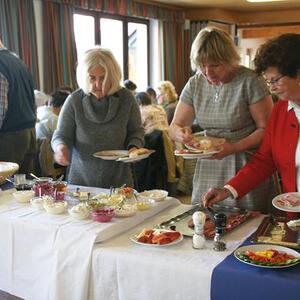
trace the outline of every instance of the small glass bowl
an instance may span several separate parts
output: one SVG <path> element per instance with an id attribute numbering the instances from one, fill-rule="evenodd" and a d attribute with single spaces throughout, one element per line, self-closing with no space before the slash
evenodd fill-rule
<path id="1" fill-rule="evenodd" d="M 105 207 L 107 208 L 100 209 L 96 209 L 92 211 L 92 218 L 94 221 L 101 222 L 110 222 L 112 219 L 114 215 L 114 209 L 110 207 Z"/>
<path id="2" fill-rule="evenodd" d="M 137 211 L 137 209 L 136 205 L 126 204 L 125 204 L 120 208 L 116 208 L 114 212 L 115 212 L 116 217 L 129 217 L 135 215 Z"/>
<path id="3" fill-rule="evenodd" d="M 79 204 L 74 206 L 68 210 L 69 213 L 72 218 L 79 220 L 83 220 L 88 218 L 90 214 L 90 212 L 88 208 L 85 203 L 79 203 Z"/>
<path id="4" fill-rule="evenodd" d="M 67 202 L 65 201 L 61 201 L 57 202 L 49 203 L 44 203 L 44 207 L 47 212 L 47 213 L 52 214 L 62 214 L 64 213 L 67 206 Z"/>
<path id="5" fill-rule="evenodd" d="M 54 198 L 50 196 L 44 196 L 40 197 L 33 197 L 30 201 L 31 205 L 35 208 L 41 210 L 45 209 L 44 208 L 44 204 L 47 203 L 49 204 L 54 202 Z"/>
<path id="6" fill-rule="evenodd" d="M 136 206 L 138 210 L 142 211 L 150 209 L 152 204 L 152 200 L 146 198 L 140 197 L 138 197 L 138 201 L 136 202 Z"/>
<path id="7" fill-rule="evenodd" d="M 13 196 L 17 202 L 22 203 L 26 203 L 30 202 L 30 200 L 33 196 L 34 198 L 34 191 L 30 190 L 26 190 L 24 191 L 17 191 L 12 193 Z"/>
<path id="8" fill-rule="evenodd" d="M 164 201 L 168 195 L 168 191 L 155 189 L 153 190 L 146 190 L 140 193 L 139 194 L 138 196 L 142 198 L 151 199 L 152 199 L 156 202 Z"/>

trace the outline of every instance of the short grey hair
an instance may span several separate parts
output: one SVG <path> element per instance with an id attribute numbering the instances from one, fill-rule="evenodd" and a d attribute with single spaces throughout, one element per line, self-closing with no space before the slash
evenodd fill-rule
<path id="1" fill-rule="evenodd" d="M 107 94 L 109 95 L 113 94 L 118 91 L 121 87 L 121 81 L 122 75 L 120 67 L 114 56 L 110 50 L 99 46 L 95 46 L 85 52 L 83 56 L 80 60 L 77 67 L 76 76 L 78 85 L 86 94 L 90 94 L 90 90 L 89 71 L 90 69 L 99 65 L 104 68 L 105 72 L 105 76 L 103 84 L 109 86 Z"/>
<path id="2" fill-rule="evenodd" d="M 230 35 L 224 31 L 217 28 L 207 27 L 199 32 L 194 41 L 191 48 L 190 58 L 192 70 L 196 71 L 204 65 L 207 61 L 218 63 L 222 63 L 226 62 L 233 66 L 234 66 L 240 62 L 240 56 L 236 47 Z"/>

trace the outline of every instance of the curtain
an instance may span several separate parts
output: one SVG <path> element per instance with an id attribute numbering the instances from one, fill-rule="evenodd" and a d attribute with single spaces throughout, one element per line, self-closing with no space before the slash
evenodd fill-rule
<path id="1" fill-rule="evenodd" d="M 145 3 L 141 1 L 129 0 L 66 0 L 50 0 L 53 2 L 68 4 L 77 7 L 110 13 L 122 15 L 127 16 L 133 16 L 144 17 L 163 20 L 182 21 L 184 17 L 184 15 L 181 9 L 169 8 L 162 7 L 154 4 Z"/>
<path id="2" fill-rule="evenodd" d="M 44 51 L 44 74 L 45 82 L 44 89 L 46 93 L 51 93 L 52 91 L 60 86 L 69 86 L 74 90 L 76 87 L 76 77 L 75 73 L 76 67 L 76 49 L 74 32 L 73 27 L 73 9 L 71 5 L 56 3 L 52 1 L 43 1 L 43 17 L 44 39 L 43 43 Z"/>
<path id="3" fill-rule="evenodd" d="M 5 47 L 14 52 L 20 57 L 29 68 L 35 80 L 36 88 L 39 88 L 39 78 L 38 59 L 37 52 L 36 31 L 33 0 L 0 0 L 0 37 Z"/>
<path id="4" fill-rule="evenodd" d="M 92 1 L 86 0 L 47 0 L 48 11 L 50 5 L 53 7 L 58 7 L 59 5 L 67 7 L 76 7 L 98 11 L 128 16 L 142 17 L 161 20 L 162 25 L 163 39 L 162 44 L 163 52 L 162 56 L 163 66 L 163 77 L 167 80 L 172 81 L 177 91 L 181 90 L 184 84 L 187 79 L 186 72 L 189 68 L 186 65 L 186 52 L 184 46 L 184 36 L 183 32 L 184 26 L 184 14 L 182 10 L 162 7 L 159 6 L 132 0 L 96 0 Z M 50 34 L 47 39 L 54 39 L 51 44 L 58 43 L 58 39 L 54 37 L 50 30 L 60 30 L 67 32 L 71 35 L 72 43 L 74 42 L 74 35 L 73 28 L 66 29 L 65 27 L 61 27 L 63 23 L 60 24 L 58 29 L 54 21 L 48 21 L 48 31 Z M 51 14 L 54 19 L 55 10 L 51 8 L 52 12 L 45 15 L 45 20 L 51 16 Z M 50 53 L 46 53 L 48 57 L 51 57 L 50 61 L 54 60 Z M 50 76 L 59 76 L 54 73 Z M 58 31 L 56 35 L 60 34 Z"/>
<path id="5" fill-rule="evenodd" d="M 164 39 L 163 38 L 164 55 L 164 75 L 165 79 L 172 82 L 176 88 L 177 92 L 180 92 L 183 86 L 187 79 L 184 72 L 185 66 L 185 55 L 183 42 L 184 40 L 184 24 L 182 23 L 165 21 L 163 24 L 163 33 Z"/>

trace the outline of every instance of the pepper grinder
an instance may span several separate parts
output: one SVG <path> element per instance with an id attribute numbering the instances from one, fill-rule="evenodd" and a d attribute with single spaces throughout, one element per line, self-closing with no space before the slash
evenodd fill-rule
<path id="1" fill-rule="evenodd" d="M 226 243 L 222 236 L 223 232 L 224 233 L 226 225 L 226 215 L 222 213 L 218 213 L 214 215 L 215 227 L 214 245 L 213 249 L 216 251 L 224 251 L 226 248 Z"/>
<path id="2" fill-rule="evenodd" d="M 206 217 L 205 213 L 204 213 L 200 211 L 196 211 L 193 215 L 194 231 L 192 242 L 193 248 L 196 249 L 200 249 L 204 248 L 205 242 L 205 238 L 203 232 L 203 228 L 205 223 Z"/>

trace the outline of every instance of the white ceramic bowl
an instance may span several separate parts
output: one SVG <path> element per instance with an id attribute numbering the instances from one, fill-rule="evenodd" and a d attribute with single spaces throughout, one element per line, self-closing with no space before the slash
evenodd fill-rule
<path id="1" fill-rule="evenodd" d="M 88 218 L 90 214 L 90 212 L 85 203 L 81 203 L 75 206 L 74 206 L 68 210 L 69 213 L 72 218 L 79 220 L 83 220 Z"/>
<path id="2" fill-rule="evenodd" d="M 137 211 L 137 209 L 136 205 L 126 204 L 125 204 L 121 207 L 123 208 L 115 208 L 115 216 L 118 217 L 129 217 L 135 215 Z"/>
<path id="3" fill-rule="evenodd" d="M 67 202 L 65 201 L 57 201 L 59 202 L 48 203 L 44 203 L 44 207 L 47 212 L 47 213 L 52 214 L 62 214 L 64 213 L 67 206 Z"/>
<path id="4" fill-rule="evenodd" d="M 28 203 L 32 197 L 34 197 L 35 192 L 31 190 L 28 190 L 24 191 L 17 191 L 12 193 L 13 196 L 16 200 L 17 201 L 21 203 Z"/>
<path id="5" fill-rule="evenodd" d="M 157 202 L 165 200 L 168 195 L 168 192 L 164 190 L 161 190 L 155 189 L 153 190 L 146 190 L 140 193 L 139 192 L 139 197 L 148 199 L 152 199 Z"/>

